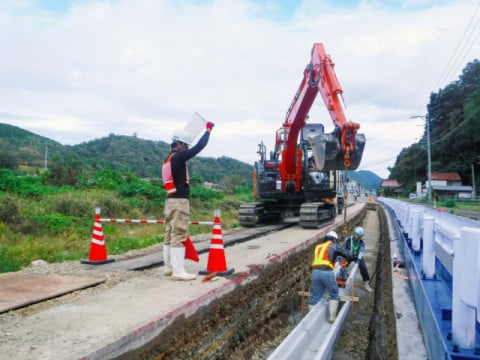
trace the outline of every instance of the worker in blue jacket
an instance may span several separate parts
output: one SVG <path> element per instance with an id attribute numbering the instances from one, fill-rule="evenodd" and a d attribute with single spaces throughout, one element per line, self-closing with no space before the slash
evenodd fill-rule
<path id="1" fill-rule="evenodd" d="M 361 227 L 356 227 L 354 230 L 353 235 L 349 236 L 345 239 L 344 247 L 351 252 L 357 262 L 359 267 L 360 273 L 364 282 L 364 287 L 366 291 L 371 292 L 373 291 L 370 285 L 370 278 L 363 255 L 365 249 L 365 245 L 363 239 L 364 233 L 364 229 Z"/>

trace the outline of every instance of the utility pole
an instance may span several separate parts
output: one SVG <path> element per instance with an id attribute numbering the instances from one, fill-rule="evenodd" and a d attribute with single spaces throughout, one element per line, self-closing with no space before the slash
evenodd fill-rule
<path id="1" fill-rule="evenodd" d="M 430 131 L 430 122 L 428 116 L 425 116 L 426 125 L 427 133 L 428 161 L 428 198 L 429 202 L 432 202 L 432 198 L 431 177 L 431 152 Z"/>
<path id="2" fill-rule="evenodd" d="M 476 198 L 475 180 L 474 167 L 473 163 L 472 162 L 471 167 L 472 180 L 473 196 L 473 200 L 477 199 Z"/>
<path id="3" fill-rule="evenodd" d="M 45 145 L 45 155 L 44 170 L 46 171 L 48 168 L 48 147 L 49 146 Z"/>
<path id="4" fill-rule="evenodd" d="M 428 115 L 427 116 L 413 115 L 415 116 L 411 116 L 411 119 L 417 118 L 421 118 L 425 119 L 426 123 L 427 140 L 427 144 L 428 170 L 428 193 L 427 191 L 428 197 L 428 201 L 432 203 L 432 197 L 431 176 L 431 152 L 430 131 L 430 123 Z"/>

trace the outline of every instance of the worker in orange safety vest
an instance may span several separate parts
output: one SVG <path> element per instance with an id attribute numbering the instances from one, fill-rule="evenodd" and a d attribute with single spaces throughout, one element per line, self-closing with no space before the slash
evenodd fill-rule
<path id="1" fill-rule="evenodd" d="M 312 309 L 323 297 L 325 290 L 327 290 L 329 297 L 328 309 L 329 321 L 331 324 L 335 321 L 338 305 L 340 299 L 339 294 L 339 290 L 334 271 L 334 265 L 337 257 L 342 257 L 349 261 L 355 260 L 350 252 L 337 244 L 338 236 L 335 231 L 329 231 L 320 243 L 315 247 L 312 265 L 312 275 L 310 291 L 309 308 Z"/>
<path id="2" fill-rule="evenodd" d="M 208 143 L 209 137 L 214 125 L 212 122 L 206 122 L 206 130 L 195 146 L 189 148 L 192 141 L 187 133 L 183 131 L 178 132 L 172 137 L 171 151 L 168 157 L 162 166 L 162 178 L 167 195 L 164 208 L 165 224 L 165 235 L 163 248 L 164 266 L 164 275 L 171 276 L 173 280 L 194 280 L 196 276 L 185 271 L 184 266 L 184 262 L 187 246 L 193 247 L 190 237 L 189 230 L 190 204 L 189 200 L 190 196 L 190 185 L 187 165 L 187 161 L 197 155 Z M 198 261 L 198 255 L 194 249 L 196 258 L 195 261 Z"/>

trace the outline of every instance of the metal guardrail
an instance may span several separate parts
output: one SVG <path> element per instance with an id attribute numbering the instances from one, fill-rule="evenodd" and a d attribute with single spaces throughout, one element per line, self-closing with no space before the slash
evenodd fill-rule
<path id="1" fill-rule="evenodd" d="M 410 282 L 413 292 L 418 317 L 420 321 L 428 353 L 431 359 L 480 359 L 480 334 L 476 334 L 476 329 L 480 329 L 480 222 L 403 201 L 385 198 L 379 198 L 380 202 L 396 220 L 395 223 L 404 246 L 405 261 L 408 268 Z M 306 360 L 330 359 L 335 345 L 351 305 L 350 301 L 345 302 L 333 324 L 327 322 L 328 305 L 326 301 L 321 301 L 309 312 L 267 359 L 272 360 L 295 359 Z M 342 295 L 349 293 L 359 267 L 355 266 L 350 275 Z"/>
<path id="2" fill-rule="evenodd" d="M 380 202 L 394 214 L 402 231 L 407 248 L 404 253 L 417 308 L 417 313 L 421 323 L 430 358 L 471 359 L 480 359 L 480 335 L 476 332 L 480 327 L 480 222 L 404 201 L 380 197 Z"/>

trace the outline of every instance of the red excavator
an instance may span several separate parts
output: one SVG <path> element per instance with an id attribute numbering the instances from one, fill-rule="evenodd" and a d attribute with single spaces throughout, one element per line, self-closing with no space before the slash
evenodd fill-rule
<path id="1" fill-rule="evenodd" d="M 287 112 L 285 121 L 276 133 L 274 150 L 270 152 L 268 160 L 266 154 L 266 147 L 261 141 L 259 149 L 260 160 L 253 164 L 253 193 L 255 202 L 241 205 L 239 209 L 239 224 L 245 227 L 253 227 L 259 223 L 280 221 L 287 216 L 299 216 L 301 226 L 305 228 L 316 228 L 333 220 L 337 214 L 341 214 L 344 206 L 343 189 L 345 179 L 344 170 L 354 170 L 359 166 L 366 141 L 364 134 L 357 134 L 360 124 L 347 120 L 343 108 L 342 89 L 335 75 L 333 62 L 321 42 L 313 45 L 310 62 L 304 71 L 303 79 Z M 325 134 L 323 125 L 319 123 L 309 123 L 309 112 L 318 92 L 321 95 L 335 127 L 333 133 Z"/>

